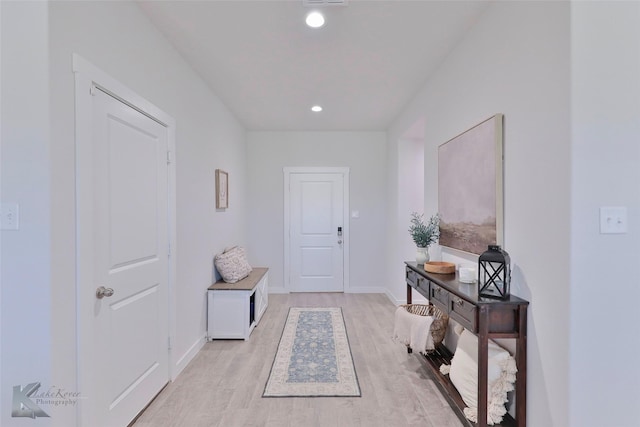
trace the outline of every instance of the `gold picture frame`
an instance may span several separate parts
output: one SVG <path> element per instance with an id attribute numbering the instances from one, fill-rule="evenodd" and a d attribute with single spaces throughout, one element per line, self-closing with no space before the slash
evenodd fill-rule
<path id="1" fill-rule="evenodd" d="M 229 195 L 228 190 L 228 173 L 220 169 L 216 169 L 215 173 L 216 185 L 216 209 L 224 209 L 228 208 L 228 199 Z"/>

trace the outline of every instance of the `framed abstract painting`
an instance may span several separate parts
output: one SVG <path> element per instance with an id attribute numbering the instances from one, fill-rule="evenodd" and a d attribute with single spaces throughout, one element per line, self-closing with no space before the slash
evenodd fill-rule
<path id="1" fill-rule="evenodd" d="M 488 245 L 503 245 L 503 114 L 496 114 L 439 146 L 438 151 L 438 199 L 440 219 L 440 245 L 469 253 L 480 254 L 487 250 Z"/>

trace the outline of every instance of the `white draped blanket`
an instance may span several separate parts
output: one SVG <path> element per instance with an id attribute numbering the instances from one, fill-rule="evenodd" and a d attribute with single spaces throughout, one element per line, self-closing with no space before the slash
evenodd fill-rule
<path id="1" fill-rule="evenodd" d="M 410 313 L 403 307 L 398 307 L 395 313 L 395 317 L 393 338 L 421 353 L 434 349 L 434 345 L 430 330 L 433 320 L 433 316 L 423 316 Z"/>

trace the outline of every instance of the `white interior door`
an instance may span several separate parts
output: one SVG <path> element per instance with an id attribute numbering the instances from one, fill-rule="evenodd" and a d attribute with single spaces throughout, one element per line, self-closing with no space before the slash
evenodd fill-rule
<path id="1" fill-rule="evenodd" d="M 335 292 L 344 290 L 344 250 L 346 234 L 344 212 L 343 173 L 297 173 L 290 175 L 289 197 L 290 217 L 290 245 L 290 282 L 291 290 L 297 292 Z"/>
<path id="2" fill-rule="evenodd" d="M 89 426 L 126 426 L 169 381 L 168 312 L 169 248 L 168 225 L 168 132 L 166 127 L 142 113 L 98 89 L 94 89 L 92 99 L 92 154 L 91 161 L 93 194 L 91 218 L 93 279 L 81 284 L 85 298 L 81 303 L 90 305 L 91 312 L 86 331 L 92 337 L 85 352 L 90 358 L 81 374 L 86 375 L 84 384 L 90 388 L 86 393 L 88 411 L 83 418 Z M 96 292 L 99 287 L 105 287 L 102 298 Z"/>

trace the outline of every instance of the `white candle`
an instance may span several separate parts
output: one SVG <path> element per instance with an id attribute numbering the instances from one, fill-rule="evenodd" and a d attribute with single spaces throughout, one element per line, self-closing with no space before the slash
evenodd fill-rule
<path id="1" fill-rule="evenodd" d="M 473 267 L 460 267 L 459 270 L 459 281 L 465 283 L 474 283 L 476 280 L 476 269 Z"/>

